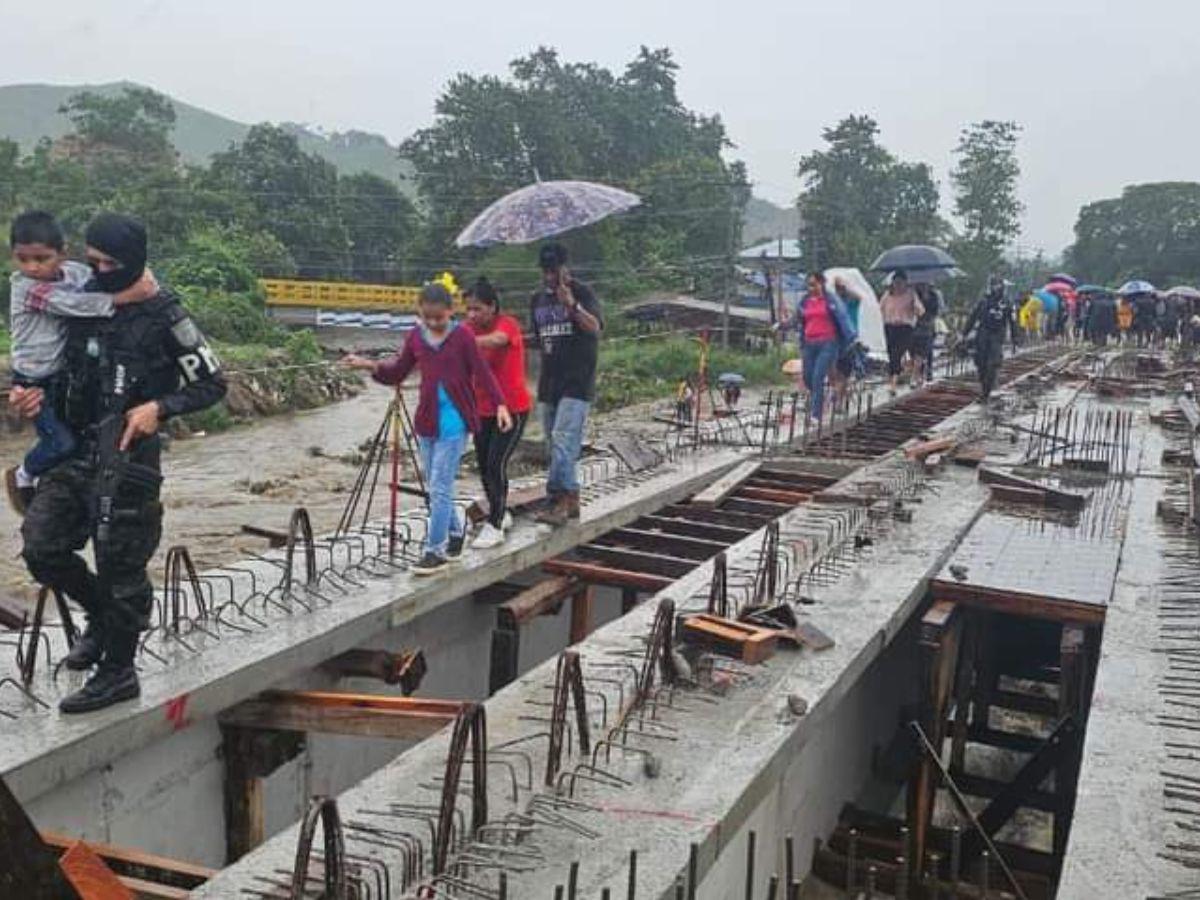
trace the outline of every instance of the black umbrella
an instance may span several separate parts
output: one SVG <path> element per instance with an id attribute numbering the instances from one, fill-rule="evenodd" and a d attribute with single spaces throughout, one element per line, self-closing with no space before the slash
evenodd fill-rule
<path id="1" fill-rule="evenodd" d="M 948 253 L 935 247 L 924 245 L 901 245 L 888 250 L 879 256 L 871 267 L 871 271 L 889 271 L 902 270 L 921 271 L 953 268 L 958 264 Z"/>

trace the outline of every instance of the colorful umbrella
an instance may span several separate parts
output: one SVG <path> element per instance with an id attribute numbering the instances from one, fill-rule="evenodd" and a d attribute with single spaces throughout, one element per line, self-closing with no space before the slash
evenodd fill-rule
<path id="1" fill-rule="evenodd" d="M 1151 294 L 1156 291 L 1155 287 L 1147 281 L 1141 280 L 1131 280 L 1123 285 L 1118 289 L 1117 293 L 1123 296 L 1129 297 L 1144 294 Z"/>
<path id="2" fill-rule="evenodd" d="M 871 267 L 871 271 L 892 271 L 896 270 L 917 271 L 954 268 L 958 264 L 949 254 L 938 248 L 925 245 L 901 245 L 887 250 L 877 258 Z"/>
<path id="3" fill-rule="evenodd" d="M 1076 288 L 1078 283 L 1074 277 L 1068 274 L 1062 273 L 1057 273 L 1050 277 L 1049 282 L 1061 282 L 1066 284 L 1073 288 Z"/>
<path id="4" fill-rule="evenodd" d="M 1048 314 L 1056 314 L 1058 311 L 1060 300 L 1059 296 L 1055 293 L 1044 289 L 1034 292 L 1034 295 L 1041 300 L 1044 311 Z"/>
<path id="5" fill-rule="evenodd" d="M 458 247 L 530 243 L 595 223 L 611 215 L 626 211 L 641 204 L 640 198 L 626 191 L 597 183 L 578 181 L 539 181 L 498 199 L 477 216 L 455 239 Z"/>

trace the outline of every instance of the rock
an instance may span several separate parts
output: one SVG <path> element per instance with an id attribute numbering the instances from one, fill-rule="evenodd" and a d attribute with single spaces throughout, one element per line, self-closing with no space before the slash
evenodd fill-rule
<path id="1" fill-rule="evenodd" d="M 789 711 L 796 716 L 802 716 L 806 714 L 808 710 L 808 701 L 804 698 L 797 694 L 789 694 L 787 698 L 787 703 Z"/>
<path id="2" fill-rule="evenodd" d="M 658 757 L 651 754 L 645 754 L 643 757 L 643 771 L 646 777 L 653 779 L 658 777 L 661 771 L 661 762 Z"/>

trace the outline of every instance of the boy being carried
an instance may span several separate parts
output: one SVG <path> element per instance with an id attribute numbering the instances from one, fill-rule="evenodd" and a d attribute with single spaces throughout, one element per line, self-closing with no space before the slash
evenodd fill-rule
<path id="1" fill-rule="evenodd" d="M 40 476 L 74 453 L 77 439 L 58 414 L 61 391 L 67 317 L 108 317 L 113 314 L 114 300 L 118 303 L 144 293 L 145 284 L 139 283 L 117 297 L 85 289 L 93 274 L 88 266 L 66 259 L 63 231 L 52 215 L 42 211 L 28 211 L 16 217 L 11 226 L 10 236 L 13 264 L 10 311 L 12 384 L 15 390 L 41 390 L 45 398 L 35 422 L 37 441 L 20 465 L 5 470 L 5 485 L 11 506 L 23 515 Z"/>

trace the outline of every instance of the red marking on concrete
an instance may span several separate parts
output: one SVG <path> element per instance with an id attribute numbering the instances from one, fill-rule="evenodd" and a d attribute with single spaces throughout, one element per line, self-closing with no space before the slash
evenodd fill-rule
<path id="1" fill-rule="evenodd" d="M 177 731 L 187 726 L 188 722 L 187 717 L 187 706 L 189 695 L 185 693 L 169 700 L 165 707 L 165 715 L 167 720 L 172 724 L 173 730 Z"/>

